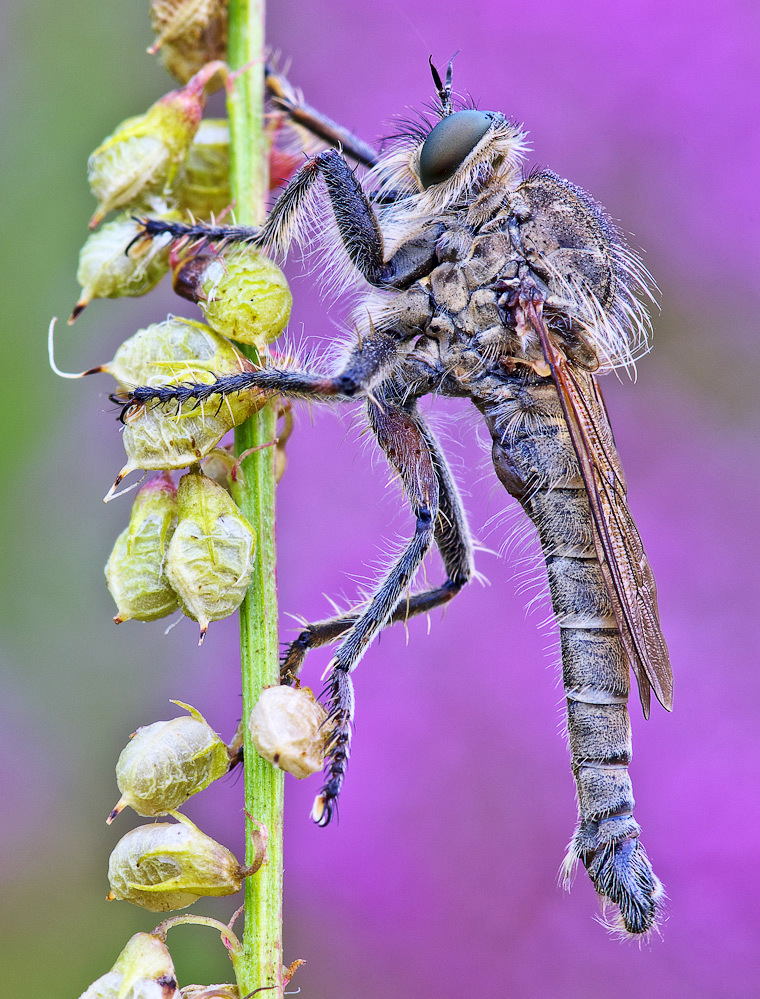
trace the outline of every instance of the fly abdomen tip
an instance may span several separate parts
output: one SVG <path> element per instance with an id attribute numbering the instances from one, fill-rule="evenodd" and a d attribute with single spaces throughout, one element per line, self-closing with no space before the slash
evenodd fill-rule
<path id="1" fill-rule="evenodd" d="M 598 893 L 616 906 L 617 912 L 613 924 L 619 922 L 627 933 L 638 935 L 646 933 L 654 927 L 660 914 L 664 891 L 661 883 L 654 873 L 648 858 L 638 838 L 633 838 L 607 846 L 598 859 L 598 865 L 593 862 L 588 869 Z"/>

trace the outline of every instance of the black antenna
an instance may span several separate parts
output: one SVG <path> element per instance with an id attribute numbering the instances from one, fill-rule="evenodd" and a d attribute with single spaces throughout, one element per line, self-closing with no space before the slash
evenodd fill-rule
<path id="1" fill-rule="evenodd" d="M 444 117 L 450 115 L 453 110 L 451 98 L 452 81 L 453 73 L 453 61 L 459 50 L 451 57 L 447 67 L 445 86 L 442 82 L 440 75 L 432 61 L 432 54 L 429 58 L 429 64 L 441 105 L 441 110 Z"/>

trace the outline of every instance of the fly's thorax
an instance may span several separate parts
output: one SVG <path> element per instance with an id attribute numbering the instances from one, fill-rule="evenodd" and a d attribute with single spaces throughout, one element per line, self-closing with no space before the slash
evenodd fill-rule
<path id="1" fill-rule="evenodd" d="M 487 288 L 499 279 L 514 278 L 518 271 L 518 263 L 507 233 L 502 231 L 475 233 L 467 227 L 459 226 L 454 229 L 448 229 L 438 242 L 437 253 L 439 264 L 430 274 L 431 288 L 437 309 L 452 315 L 458 313 L 465 306 L 468 295 L 477 290 Z"/>
<path id="2" fill-rule="evenodd" d="M 505 317 L 499 301 L 503 296 L 496 282 L 517 275 L 518 265 L 506 234 L 498 232 L 476 234 L 459 226 L 454 239 L 444 239 L 439 246 L 439 264 L 423 282 L 429 298 L 431 317 L 424 332 L 439 341 L 444 357 L 444 366 L 457 377 L 467 380 L 504 357 L 515 356 L 520 352 L 519 342 L 514 330 L 505 324 Z"/>
<path id="3" fill-rule="evenodd" d="M 606 311 L 612 307 L 617 289 L 617 278 L 614 256 L 615 233 L 612 224 L 601 208 L 586 192 L 549 171 L 540 171 L 528 177 L 511 196 L 510 203 L 513 215 L 519 221 L 519 234 L 527 259 L 556 295 L 565 299 L 574 290 L 576 295 L 591 295 Z"/>

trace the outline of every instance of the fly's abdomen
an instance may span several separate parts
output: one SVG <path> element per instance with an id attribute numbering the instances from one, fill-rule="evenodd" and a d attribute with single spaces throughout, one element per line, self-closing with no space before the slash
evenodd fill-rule
<path id="1" fill-rule="evenodd" d="M 579 822 L 564 865 L 568 878 L 577 860 L 582 860 L 601 898 L 617 905 L 624 929 L 631 933 L 644 933 L 654 925 L 663 891 L 639 842 L 640 828 L 633 817 L 634 799 L 628 768 L 632 755 L 630 723 L 628 713 L 629 667 L 594 544 L 591 513 L 572 444 L 553 384 L 522 385 L 511 397 L 483 410 L 493 437 L 493 460 L 498 475 L 510 493 L 518 498 L 538 530 L 547 570 L 553 610 L 560 630 L 563 679 L 572 770 L 577 784 Z"/>

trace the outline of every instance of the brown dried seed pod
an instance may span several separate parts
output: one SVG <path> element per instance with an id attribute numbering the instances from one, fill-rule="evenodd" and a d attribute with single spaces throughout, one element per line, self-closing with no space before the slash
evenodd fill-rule
<path id="1" fill-rule="evenodd" d="M 226 0 L 166 0 L 163 6 L 172 22 L 177 24 L 194 8 L 192 29 L 175 37 L 167 38 L 165 30 L 159 27 L 158 21 L 154 22 L 154 31 L 164 35 L 164 41 L 155 43 L 150 51 L 155 51 L 159 43 L 162 61 L 166 70 L 180 82 L 185 83 L 207 63 L 216 60 L 227 60 L 228 21 Z M 207 12 L 209 15 L 204 25 L 200 26 L 201 16 L 205 17 Z M 208 92 L 217 88 L 213 80 Z"/>
<path id="2" fill-rule="evenodd" d="M 158 37 L 147 52 L 154 54 L 165 42 L 183 38 L 189 41 L 198 38 L 221 8 L 226 8 L 226 3 L 219 0 L 151 0 L 150 9 L 150 20 L 152 29 Z"/>

